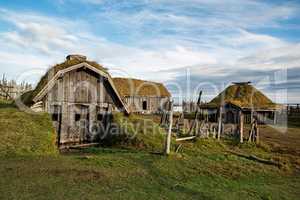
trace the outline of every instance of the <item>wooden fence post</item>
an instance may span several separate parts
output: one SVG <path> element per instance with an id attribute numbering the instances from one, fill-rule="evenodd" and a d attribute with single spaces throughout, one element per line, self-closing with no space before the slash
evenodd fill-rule
<path id="1" fill-rule="evenodd" d="M 240 110 L 239 113 L 239 131 L 240 139 L 240 143 L 243 143 L 243 136 L 244 122 L 244 116 L 242 110 Z"/>
<path id="2" fill-rule="evenodd" d="M 222 131 L 222 118 L 223 106 L 221 105 L 219 109 L 219 113 L 218 128 L 217 139 L 220 140 L 220 136 Z"/>
<path id="3" fill-rule="evenodd" d="M 259 136 L 259 129 L 257 121 L 255 125 L 255 128 L 256 132 L 255 130 L 256 134 L 255 140 L 256 144 L 258 144 L 260 139 Z"/>
<path id="4" fill-rule="evenodd" d="M 215 140 L 216 136 L 216 130 L 214 126 L 213 128 L 213 137 Z"/>
<path id="5" fill-rule="evenodd" d="M 251 115 L 250 124 L 254 123 L 253 122 L 254 116 L 254 111 L 252 107 L 251 109 Z"/>
<path id="6" fill-rule="evenodd" d="M 251 127 L 249 135 L 248 142 L 252 142 L 254 137 L 255 137 L 255 124 L 254 123 L 256 122 L 252 121 L 251 123 Z"/>
<path id="7" fill-rule="evenodd" d="M 199 113 L 201 101 L 202 91 L 200 91 L 196 107 L 195 115 L 194 120 L 195 118 L 194 122 L 193 122 L 191 127 L 188 133 L 188 135 L 190 135 L 195 127 L 197 121 L 195 120 L 198 120 Z"/>
<path id="8" fill-rule="evenodd" d="M 165 154 L 168 155 L 170 154 L 171 140 L 172 127 L 173 121 L 173 101 L 171 101 L 170 104 L 169 119 L 169 127 L 168 132 L 166 138 L 165 150 Z"/>

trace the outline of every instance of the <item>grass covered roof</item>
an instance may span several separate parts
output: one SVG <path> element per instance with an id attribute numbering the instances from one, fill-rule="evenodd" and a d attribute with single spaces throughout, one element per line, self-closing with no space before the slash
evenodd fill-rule
<path id="1" fill-rule="evenodd" d="M 63 62 L 55 65 L 49 69 L 48 70 L 45 75 L 41 78 L 36 87 L 32 92 L 32 95 L 30 95 L 34 98 L 46 85 L 51 79 L 51 78 L 55 76 L 55 74 L 59 71 L 67 68 L 84 62 L 106 73 L 107 73 L 107 70 L 101 65 L 94 61 L 90 61 L 83 59 L 68 59 Z"/>
<path id="2" fill-rule="evenodd" d="M 141 80 L 137 79 L 125 78 L 113 78 L 113 81 L 120 95 L 124 97 L 125 96 L 152 96 L 165 97 L 169 97 L 171 96 L 169 92 L 165 86 L 163 84 L 159 83 Z"/>
<path id="3" fill-rule="evenodd" d="M 258 90 L 250 84 L 248 83 L 244 83 L 240 84 L 235 84 L 228 87 L 217 96 L 208 103 L 207 106 L 220 106 L 222 99 L 224 103 L 231 103 L 241 108 L 246 108 L 252 109 L 250 108 L 259 109 L 275 109 L 279 106 L 277 104 L 273 102 L 266 96 L 260 91 Z"/>

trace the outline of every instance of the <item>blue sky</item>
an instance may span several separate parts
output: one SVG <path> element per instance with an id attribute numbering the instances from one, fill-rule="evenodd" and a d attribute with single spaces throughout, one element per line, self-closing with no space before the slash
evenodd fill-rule
<path id="1" fill-rule="evenodd" d="M 63 61 L 66 55 L 73 53 L 80 53 L 107 66 L 114 76 L 127 76 L 163 82 L 171 89 L 175 97 L 194 98 L 198 89 L 203 89 L 207 101 L 233 81 L 252 81 L 257 87 L 265 92 L 274 100 L 278 102 L 300 102 L 300 1 L 280 1 L 230 0 L 226 1 L 212 0 L 100 0 L 46 0 L 42 1 L 30 0 L 0 0 L 0 74 L 4 73 L 11 78 L 35 82 L 51 65 Z M 178 90 L 178 85 L 185 87 Z M 186 74 L 192 75 L 187 78 Z"/>

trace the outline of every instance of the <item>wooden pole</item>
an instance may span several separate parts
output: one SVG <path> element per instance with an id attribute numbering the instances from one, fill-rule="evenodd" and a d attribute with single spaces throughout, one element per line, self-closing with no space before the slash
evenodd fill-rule
<path id="1" fill-rule="evenodd" d="M 255 124 L 255 141 L 257 145 L 259 142 L 259 130 L 257 122 Z"/>
<path id="2" fill-rule="evenodd" d="M 194 123 L 195 121 L 195 135 L 198 135 L 199 133 L 199 125 L 198 120 L 195 119 Z M 200 134 L 201 134 L 201 133 L 200 132 Z"/>
<path id="3" fill-rule="evenodd" d="M 213 137 L 215 140 L 216 136 L 216 130 L 214 126 L 213 131 Z"/>
<path id="4" fill-rule="evenodd" d="M 175 123 L 176 129 L 178 133 L 180 132 L 181 128 L 181 127 L 184 123 L 184 113 L 182 112 L 177 119 Z"/>
<path id="5" fill-rule="evenodd" d="M 165 110 L 169 109 L 170 104 L 168 103 L 166 106 L 166 107 L 163 111 L 160 123 L 160 126 L 164 126 L 162 127 L 166 126 L 167 122 L 168 118 L 167 120 L 167 112 L 169 112 Z"/>
<path id="6" fill-rule="evenodd" d="M 191 133 L 193 130 L 196 124 L 196 120 L 198 120 L 199 110 L 201 101 L 202 91 L 200 91 L 197 103 L 196 111 L 195 112 L 194 121 L 188 133 L 188 134 L 192 134 Z"/>
<path id="7" fill-rule="evenodd" d="M 191 140 L 196 138 L 196 136 L 189 136 L 191 137 L 177 138 L 176 141 L 182 141 Z"/>
<path id="8" fill-rule="evenodd" d="M 161 117 L 160 126 L 164 126 L 165 124 L 165 117 L 166 119 L 165 115 L 165 111 L 164 109 Z"/>
<path id="9" fill-rule="evenodd" d="M 244 122 L 244 117 L 241 109 L 239 112 L 239 131 L 240 135 L 239 133 L 240 137 L 240 143 L 243 143 L 243 136 Z"/>
<path id="10" fill-rule="evenodd" d="M 61 133 L 62 119 L 62 108 L 60 105 L 59 109 L 58 118 L 58 124 L 59 122 L 58 127 L 57 144 L 58 148 L 60 148 L 61 142 Z"/>
<path id="11" fill-rule="evenodd" d="M 253 108 L 251 108 L 251 117 L 250 121 L 251 119 L 250 124 L 254 123 L 253 122 L 253 116 L 254 118 L 253 113 Z"/>
<path id="12" fill-rule="evenodd" d="M 217 139 L 220 140 L 220 136 L 222 131 L 222 118 L 223 106 L 221 105 L 219 109 L 219 115 L 218 126 L 218 130 Z"/>
<path id="13" fill-rule="evenodd" d="M 250 134 L 249 135 L 248 142 L 252 142 L 254 137 L 256 136 L 254 136 L 255 132 L 255 122 L 253 121 L 252 120 Z"/>
<path id="14" fill-rule="evenodd" d="M 170 104 L 169 119 L 169 126 L 168 133 L 166 139 L 165 150 L 165 154 L 168 155 L 170 154 L 171 138 L 172 129 L 173 117 L 173 103 L 171 100 Z"/>

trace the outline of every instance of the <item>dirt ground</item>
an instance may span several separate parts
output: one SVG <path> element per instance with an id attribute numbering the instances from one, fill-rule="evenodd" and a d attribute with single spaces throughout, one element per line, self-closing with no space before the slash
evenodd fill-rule
<path id="1" fill-rule="evenodd" d="M 272 152 L 277 153 L 286 157 L 290 157 L 290 158 L 295 160 L 298 164 L 299 161 L 299 168 L 300 166 L 300 117 L 296 126 L 295 127 L 295 123 L 291 126 L 288 127 L 284 126 L 262 125 L 259 126 L 260 134 L 260 141 L 265 144 L 266 144 L 270 147 Z M 147 115 L 143 117 L 145 117 L 151 119 L 152 119 L 158 123 L 160 122 L 160 118 L 162 118 L 158 115 Z M 245 129 L 244 131 L 245 135 L 245 139 L 247 139 L 250 126 L 251 125 L 245 125 Z M 176 115 L 175 118 L 174 123 L 176 120 Z"/>
<path id="2" fill-rule="evenodd" d="M 260 127 L 260 137 L 263 142 L 273 147 L 274 151 L 277 151 L 278 153 L 289 154 L 295 155 L 300 157 L 300 128 L 291 128 L 275 127 L 264 125 Z"/>

